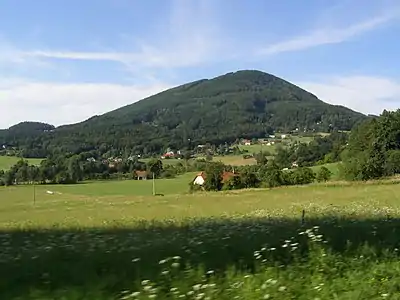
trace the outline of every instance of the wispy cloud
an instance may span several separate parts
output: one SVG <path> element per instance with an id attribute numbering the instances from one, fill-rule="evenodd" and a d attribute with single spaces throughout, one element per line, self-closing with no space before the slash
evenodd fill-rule
<path id="1" fill-rule="evenodd" d="M 1 104 L 8 109 L 0 111 L 0 128 L 5 128 L 15 123 L 28 120 L 37 121 L 43 121 L 58 125 L 78 122 L 97 114 L 101 114 L 128 104 L 133 103 L 146 97 L 155 94 L 171 87 L 170 85 L 161 83 L 149 85 L 131 85 L 88 83 L 71 83 L 33 82 L 29 80 L 15 79 L 0 79 L 0 86 Z"/>
<path id="2" fill-rule="evenodd" d="M 306 34 L 295 37 L 281 42 L 275 43 L 257 50 L 257 54 L 262 55 L 272 55 L 287 52 L 298 51 L 324 45 L 341 43 L 349 40 L 357 36 L 378 28 L 396 19 L 400 19 L 400 12 L 398 8 L 396 8 L 391 11 L 369 19 L 343 27 L 339 25 L 338 28 L 325 28 L 313 30 Z"/>
<path id="3" fill-rule="evenodd" d="M 104 61 L 109 61 L 124 64 L 130 69 L 155 68 L 177 68 L 194 66 L 205 63 L 217 58 L 222 46 L 227 46 L 222 41 L 222 36 L 216 24 L 217 20 L 213 14 L 213 1 L 208 0 L 192 1 L 174 0 L 170 14 L 167 23 L 160 27 L 160 32 L 153 34 L 154 39 L 135 41 L 133 47 L 127 47 L 126 51 L 111 51 L 101 52 L 94 51 L 90 52 L 46 49 L 14 52 L 14 56 L 22 60 L 36 58 L 48 60 L 56 59 L 73 60 Z"/>
<path id="4" fill-rule="evenodd" d="M 391 110 L 398 109 L 400 104 L 400 82 L 389 78 L 369 76 L 335 76 L 319 82 L 304 82 L 300 81 L 296 83 L 303 88 L 313 93 L 322 100 L 333 104 L 342 105 L 367 114 L 376 114 L 381 113 L 384 109 Z"/>

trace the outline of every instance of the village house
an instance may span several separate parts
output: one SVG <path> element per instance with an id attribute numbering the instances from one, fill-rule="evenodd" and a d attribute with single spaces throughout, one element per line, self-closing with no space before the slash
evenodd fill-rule
<path id="1" fill-rule="evenodd" d="M 161 156 L 161 160 L 162 159 L 174 158 L 175 157 L 175 153 L 173 151 L 169 151 L 167 152 Z"/>
<path id="2" fill-rule="evenodd" d="M 206 176 L 205 172 L 201 172 L 197 174 L 193 181 L 193 184 L 202 186 L 205 182 Z M 231 178 L 235 176 L 240 176 L 236 173 L 232 172 L 228 172 L 224 171 L 222 175 L 222 183 L 224 183 L 228 181 Z"/>
<path id="3" fill-rule="evenodd" d="M 242 142 L 243 145 L 251 145 L 251 140 L 245 139 L 243 139 Z"/>

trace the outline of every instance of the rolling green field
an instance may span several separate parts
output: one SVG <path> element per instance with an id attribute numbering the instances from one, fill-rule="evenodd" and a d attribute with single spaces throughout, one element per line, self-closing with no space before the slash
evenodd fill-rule
<path id="1" fill-rule="evenodd" d="M 22 158 L 11 156 L 0 156 L 0 170 L 7 170 L 9 169 L 21 159 Z M 35 165 L 39 165 L 42 160 L 43 159 L 24 159 L 27 160 L 29 164 Z"/>
<path id="2" fill-rule="evenodd" d="M 339 170 L 340 163 L 328 163 L 330 164 L 319 165 L 311 167 L 311 168 L 316 174 L 321 168 L 322 167 L 326 167 L 332 174 L 331 180 L 338 180 L 340 176 L 340 168 Z"/>
<path id="3" fill-rule="evenodd" d="M 271 146 L 259 144 L 253 144 L 251 145 L 239 145 L 239 149 L 243 151 L 248 151 L 249 154 L 257 153 L 267 151 L 271 153 L 271 154 L 275 154 L 276 153 L 276 149 L 278 144 L 270 145 Z M 281 143 L 279 143 L 282 145 L 285 145 Z"/>
<path id="4" fill-rule="evenodd" d="M 157 180 L 157 187 L 165 196 L 151 196 L 151 181 L 99 182 L 67 186 L 36 186 L 36 203 L 33 202 L 33 186 L 0 187 L 0 299 L 6 299 L 223 299 L 400 299 L 400 287 L 397 279 L 400 266 L 397 249 L 400 245 L 400 187 L 398 180 L 362 183 L 333 183 L 294 187 L 193 194 L 186 193 L 192 173 L 180 178 Z"/>
<path id="5" fill-rule="evenodd" d="M 263 151 L 267 151 L 271 153 L 273 155 L 275 154 L 279 145 L 283 147 L 285 147 L 290 144 L 294 142 L 308 143 L 312 141 L 314 137 L 292 136 L 287 137 L 289 138 L 283 139 L 282 138 L 282 142 L 273 144 L 274 145 L 269 145 L 269 146 L 265 144 L 264 145 L 260 144 L 244 145 L 238 145 L 239 149 L 247 151 L 251 154 L 254 153 L 258 153 Z"/>

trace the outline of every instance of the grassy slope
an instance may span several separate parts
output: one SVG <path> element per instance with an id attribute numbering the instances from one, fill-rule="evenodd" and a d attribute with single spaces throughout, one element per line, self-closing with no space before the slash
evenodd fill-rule
<path id="1" fill-rule="evenodd" d="M 340 163 L 328 163 L 330 164 L 319 165 L 311 167 L 312 170 L 317 173 L 323 166 L 327 168 L 332 174 L 331 180 L 338 180 L 340 175 L 339 172 L 340 172 L 339 165 L 340 167 Z"/>
<path id="2" fill-rule="evenodd" d="M 0 156 L 0 169 L 3 170 L 7 170 L 9 169 L 21 159 L 22 158 L 11 156 Z M 42 160 L 43 159 L 25 159 L 27 160 L 29 164 L 35 165 L 39 165 Z"/>
<path id="3" fill-rule="evenodd" d="M 187 178 L 158 180 L 157 187 L 166 193 L 164 197 L 151 197 L 151 180 L 147 181 L 148 185 L 144 192 L 131 187 L 143 183 L 139 181 L 128 181 L 82 184 L 77 186 L 36 186 L 36 205 L 33 206 L 33 186 L 0 188 L 0 196 L 2 200 L 0 206 L 0 227 L 14 227 L 26 222 L 41 226 L 50 226 L 54 223 L 59 223 L 68 228 L 70 222 L 84 226 L 102 226 L 103 221 L 123 220 L 129 219 L 163 220 L 167 218 L 181 219 L 195 217 L 233 216 L 246 214 L 259 215 L 265 214 L 277 217 L 299 217 L 303 208 L 312 214 L 317 215 L 334 204 L 335 208 L 361 212 L 371 210 L 375 207 L 391 207 L 395 209 L 400 209 L 400 185 L 368 185 L 364 184 L 331 186 L 317 185 L 294 187 L 283 187 L 270 190 L 260 189 L 213 193 L 187 194 L 187 182 L 191 179 Z M 170 186 L 174 183 L 181 188 L 174 191 Z M 53 190 L 57 194 L 51 195 L 47 194 L 45 190 Z"/>
<path id="4" fill-rule="evenodd" d="M 47 195 L 44 190 L 56 187 L 37 187 L 36 206 L 32 202 L 32 187 L 0 188 L 0 278 L 0 298 L 5 299 L 76 299 L 122 299 L 121 291 L 134 292 L 142 288 L 138 280 L 151 279 L 158 287 L 159 299 L 166 299 L 165 293 L 176 294 L 172 299 L 180 299 L 179 295 L 186 294 L 203 299 L 208 296 L 214 299 L 272 299 L 276 298 L 293 299 L 399 299 L 397 277 L 400 267 L 395 249 L 400 243 L 400 185 L 354 184 L 339 186 L 316 185 L 297 187 L 188 195 L 183 193 L 184 189 L 173 191 L 163 197 L 141 196 L 131 193 L 131 186 L 150 183 L 128 181 L 57 187 L 63 194 Z M 304 230 L 299 223 L 302 209 L 306 210 L 305 229 L 317 225 L 328 244 L 320 244 L 318 234 L 308 231 L 309 239 L 297 234 Z M 126 299 L 149 299 L 148 295 L 156 292 L 147 286 L 139 297 L 129 297 L 125 293 Z M 192 264 L 190 270 L 184 273 L 175 268 L 177 262 Z M 203 277 L 208 269 L 225 275 L 219 279 Z M 241 269 L 238 264 L 239 259 L 247 265 L 258 264 L 257 270 Z M 158 186 L 171 185 L 172 180 L 158 180 Z M 182 257 L 159 263 L 163 258 L 178 256 Z M 302 256 L 301 261 L 295 262 L 293 255 Z M 286 269 L 275 267 L 275 263 L 286 265 Z M 352 248 L 346 250 L 347 241 L 352 241 Z M 276 250 L 256 252 L 263 247 Z M 188 177 L 174 180 L 182 183 L 187 181 Z M 53 230 L 38 230 L 38 226 Z M 292 241 L 282 249 L 287 239 Z M 376 256 L 382 250 L 387 251 L 382 255 Z M 198 269 L 201 262 L 205 269 Z M 11 229 L 24 230 L 15 232 Z"/>

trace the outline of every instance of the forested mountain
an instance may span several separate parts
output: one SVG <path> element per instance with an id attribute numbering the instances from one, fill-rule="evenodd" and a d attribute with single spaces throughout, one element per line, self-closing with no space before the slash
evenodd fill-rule
<path id="1" fill-rule="evenodd" d="M 56 128 L 35 126 L 38 130 L 34 130 L 32 135 L 30 126 L 26 126 L 26 134 L 12 128 L 0 134 L 0 144 L 10 144 L 23 150 L 23 155 L 27 157 L 57 152 L 77 153 L 95 149 L 103 151 L 129 149 L 136 153 L 154 153 L 162 151 L 167 147 L 177 148 L 188 147 L 202 143 L 218 144 L 232 141 L 241 137 L 262 137 L 274 131 L 308 130 L 325 131 L 332 129 L 348 130 L 367 117 L 362 114 L 341 106 L 330 105 L 320 100 L 312 94 L 284 80 L 269 74 L 258 71 L 236 71 L 209 80 L 205 79 L 179 86 L 100 116 L 95 116 L 81 123 Z M 15 126 L 23 130 L 24 125 Z"/>

